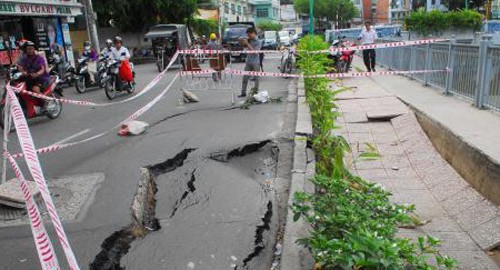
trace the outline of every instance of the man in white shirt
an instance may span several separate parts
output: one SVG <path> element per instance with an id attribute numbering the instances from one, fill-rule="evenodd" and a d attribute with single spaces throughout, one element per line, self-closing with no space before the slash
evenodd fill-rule
<path id="1" fill-rule="evenodd" d="M 372 44 L 376 42 L 377 38 L 377 34 L 375 30 L 371 28 L 371 24 L 368 20 L 366 23 L 365 21 L 365 28 L 360 34 L 357 40 L 361 40 L 362 45 Z M 363 50 L 363 57 L 364 63 L 368 71 L 369 72 L 373 71 L 373 72 L 377 71 L 375 69 L 376 61 L 375 63 L 376 58 L 376 54 L 374 49 L 365 49 L 367 50 Z"/>
<path id="2" fill-rule="evenodd" d="M 129 60 L 131 56 L 129 51 L 126 47 L 122 46 L 122 41 L 121 37 L 118 36 L 114 38 L 114 42 L 115 46 L 116 47 L 112 48 L 112 58 L 116 60 Z"/>

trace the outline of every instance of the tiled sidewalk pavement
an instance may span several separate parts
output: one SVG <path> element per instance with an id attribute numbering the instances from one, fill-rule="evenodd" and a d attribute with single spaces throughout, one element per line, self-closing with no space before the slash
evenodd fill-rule
<path id="1" fill-rule="evenodd" d="M 460 261 L 459 269 L 500 269 L 484 252 L 500 240 L 500 210 L 486 200 L 453 170 L 439 155 L 421 128 L 412 112 L 398 99 L 372 84 L 368 78 L 352 78 L 344 80 L 345 85 L 358 87 L 351 91 L 340 94 L 336 102 L 343 115 L 337 122 L 342 127 L 339 131 L 351 144 L 354 157 L 366 149 L 365 142 L 375 146 L 381 155 L 380 159 L 372 161 L 360 161 L 352 165 L 353 170 L 365 179 L 379 183 L 393 193 L 392 200 L 398 203 L 416 204 L 416 212 L 423 221 L 430 221 L 425 225 L 416 229 L 400 229 L 400 236 L 415 239 L 422 234 L 428 234 L 443 240 L 440 251 Z"/>

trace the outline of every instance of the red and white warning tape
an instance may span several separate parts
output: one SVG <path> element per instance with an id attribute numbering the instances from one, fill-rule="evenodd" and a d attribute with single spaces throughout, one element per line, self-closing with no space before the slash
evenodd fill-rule
<path id="1" fill-rule="evenodd" d="M 32 137 L 25 118 L 24 113 L 14 92 L 8 88 L 7 91 L 7 98 L 9 98 L 10 109 L 13 120 L 21 147 L 29 170 L 34 180 L 35 181 L 44 201 L 53 225 L 55 229 L 69 265 L 70 269 L 75 270 L 80 269 L 65 232 L 51 197 L 35 148 Z"/>
<path id="2" fill-rule="evenodd" d="M 19 93 L 23 93 L 31 96 L 46 100 L 56 100 L 64 103 L 83 106 L 98 107 L 102 107 L 120 104 L 128 102 L 136 99 L 150 91 L 165 75 L 166 73 L 171 67 L 177 58 L 179 54 L 177 51 L 165 69 L 154 78 L 143 90 L 138 92 L 137 94 L 126 99 L 121 101 L 116 102 L 104 103 L 96 103 L 88 101 L 80 100 L 72 100 L 61 98 L 55 98 L 40 94 L 35 93 L 30 91 L 23 90 L 21 89 L 25 87 L 22 83 L 18 88 L 8 85 L 6 87 L 10 88 L 14 91 Z"/>
<path id="3" fill-rule="evenodd" d="M 170 89 L 174 83 L 178 78 L 179 75 L 176 75 L 165 89 L 154 99 L 138 110 L 121 122 L 116 126 L 111 129 L 98 134 L 93 136 L 86 139 L 75 142 L 62 144 L 57 144 L 42 148 L 37 150 L 37 154 L 41 154 L 58 151 L 59 150 L 70 147 L 86 143 L 104 136 L 108 134 L 116 131 L 116 129 L 121 128 L 122 125 L 134 120 L 135 120 L 154 106 Z M 22 153 L 18 153 L 13 155 L 14 158 L 19 158 L 25 155 Z"/>
<path id="4" fill-rule="evenodd" d="M 207 70 L 193 71 L 181 71 L 180 74 L 181 78 L 182 76 L 193 75 L 198 75 L 209 74 L 218 72 L 212 69 L 205 69 Z"/>
<path id="5" fill-rule="evenodd" d="M 26 202 L 26 206 L 30 223 L 30 225 L 34 239 L 35 244 L 41 265 L 43 270 L 53 270 L 60 269 L 58 261 L 52 243 L 46 230 L 38 207 L 27 185 L 27 182 L 20 168 L 15 160 L 7 150 L 4 155 L 9 161 L 19 183 Z"/>
<path id="6" fill-rule="evenodd" d="M 429 73 L 440 72 L 446 72 L 449 70 L 431 70 L 409 71 L 389 71 L 367 72 L 361 72 L 339 73 L 323 74 L 313 75 L 291 74 L 280 73 L 266 72 L 246 71 L 236 70 L 226 70 L 224 72 L 236 75 L 262 77 L 269 77 L 292 78 L 339 78 L 362 77 L 382 76 L 386 75 L 409 74 Z"/>
<path id="7" fill-rule="evenodd" d="M 350 46 L 346 47 L 332 47 L 328 50 L 308 51 L 306 52 L 316 54 L 348 51 L 356 50 L 375 49 L 388 48 L 408 46 L 420 45 L 432 43 L 448 41 L 448 39 L 424 39 L 426 40 L 404 41 L 394 42 L 373 44 L 359 45 Z M 180 50 L 178 54 L 227 54 L 231 53 L 250 54 L 261 54 L 282 53 L 282 51 L 276 50 L 269 50 L 249 51 L 245 50 L 241 51 L 215 50 L 200 50 L 197 49 L 193 50 Z M 295 51 L 301 52 L 299 49 Z"/>

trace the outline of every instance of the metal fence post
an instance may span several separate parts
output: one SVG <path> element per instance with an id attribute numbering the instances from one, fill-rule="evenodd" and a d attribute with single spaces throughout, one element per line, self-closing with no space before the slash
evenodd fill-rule
<path id="1" fill-rule="evenodd" d="M 489 82 L 490 81 L 486 82 L 486 76 L 489 71 L 488 69 L 492 67 L 487 67 L 488 49 L 492 42 L 492 35 L 483 35 L 480 42 L 479 47 L 479 51 L 478 68 L 475 93 L 475 101 L 476 99 L 475 105 L 479 108 L 483 108 L 484 103 L 486 99 L 486 97 L 489 93 L 486 92 L 487 88 L 489 88 Z M 488 87 L 485 86 L 488 85 Z"/>
<path id="2" fill-rule="evenodd" d="M 430 70 L 432 65 L 432 60 L 431 45 L 432 44 L 428 43 L 426 49 L 426 55 L 425 70 Z M 429 85 L 429 77 L 430 73 L 424 73 L 424 85 L 427 86 Z"/>
<path id="3" fill-rule="evenodd" d="M 414 67 L 415 57 L 416 52 L 415 51 L 415 46 L 410 46 L 410 58 L 409 71 L 413 71 Z M 414 78 L 413 79 L 413 75 L 411 72 L 409 75 L 409 78 L 413 80 Z"/>
<path id="4" fill-rule="evenodd" d="M 452 37 L 449 42 L 448 61 L 447 67 L 448 71 L 447 72 L 447 76 L 446 85 L 444 93 L 445 95 L 449 95 L 451 90 L 452 90 L 453 85 L 455 62 L 455 56 L 453 52 L 455 47 L 456 41 L 455 37 L 453 34 Z"/>

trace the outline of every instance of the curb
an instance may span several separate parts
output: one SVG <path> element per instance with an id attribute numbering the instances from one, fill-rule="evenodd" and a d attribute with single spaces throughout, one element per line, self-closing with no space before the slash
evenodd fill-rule
<path id="1" fill-rule="evenodd" d="M 293 204 L 293 196 L 295 192 L 303 191 L 312 193 L 314 190 L 314 185 L 308 180 L 315 175 L 315 165 L 314 154 L 311 150 L 307 148 L 307 140 L 312 137 L 312 125 L 309 107 L 305 100 L 304 83 L 303 79 L 299 79 L 297 87 L 297 98 L 298 102 L 296 126 L 295 130 L 293 156 L 293 166 L 291 184 L 289 193 L 288 206 L 289 207 Z M 281 270 L 301 270 L 312 269 L 314 261 L 308 249 L 296 243 L 298 239 L 309 236 L 309 225 L 302 219 L 296 222 L 293 221 L 293 211 L 288 207 L 283 244 L 283 251 L 281 261 Z"/>

